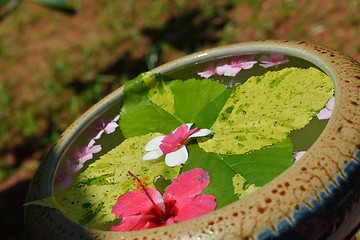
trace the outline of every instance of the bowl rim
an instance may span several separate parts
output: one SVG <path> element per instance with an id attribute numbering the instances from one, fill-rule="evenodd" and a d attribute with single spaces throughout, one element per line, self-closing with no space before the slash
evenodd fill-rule
<path id="1" fill-rule="evenodd" d="M 59 210 L 30 205 L 25 208 L 25 219 L 29 232 L 34 235 L 38 234 L 33 229 L 39 230 L 39 222 L 47 223 L 49 218 L 56 222 L 49 232 L 54 233 L 58 232 L 55 227 L 62 226 L 73 230 L 90 238 L 115 239 L 122 237 L 130 238 L 153 237 L 157 239 L 161 237 L 168 238 L 198 237 L 202 239 L 237 238 L 265 238 L 271 236 L 279 237 L 285 229 L 295 231 L 301 224 L 300 219 L 318 214 L 324 204 L 330 204 L 343 182 L 349 185 L 348 181 L 359 168 L 360 159 L 360 64 L 349 57 L 339 52 L 323 46 L 303 41 L 286 41 L 266 40 L 238 43 L 208 49 L 185 56 L 162 65 L 148 72 L 151 73 L 166 73 L 189 64 L 202 62 L 213 58 L 257 52 L 272 52 L 299 57 L 314 64 L 324 71 L 334 82 L 336 100 L 332 117 L 318 139 L 307 152 L 300 161 L 296 163 L 273 180 L 249 196 L 204 216 L 164 228 L 156 228 L 143 231 L 129 232 L 110 232 L 86 228 L 74 223 L 63 215 Z M 121 99 L 123 92 L 122 86 L 97 103 L 76 120 L 62 135 L 44 158 L 39 169 L 34 178 L 29 190 L 28 201 L 54 196 L 53 181 L 60 158 L 71 144 L 76 134 L 93 118 L 111 107 L 112 103 Z M 344 226 L 354 229 L 360 222 L 360 217 L 354 217 L 354 223 L 333 220 L 326 230 L 334 234 L 347 234 Z M 356 201 L 349 196 L 344 196 L 341 200 L 347 203 Z M 38 214 L 47 220 L 31 223 Z"/>

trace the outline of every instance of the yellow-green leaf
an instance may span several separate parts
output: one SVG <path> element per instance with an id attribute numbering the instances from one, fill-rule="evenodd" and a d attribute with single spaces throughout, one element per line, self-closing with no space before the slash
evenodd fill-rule
<path id="1" fill-rule="evenodd" d="M 261 76 L 255 76 L 250 78 L 243 84 L 238 86 L 228 99 L 215 122 L 211 128 L 215 133 L 212 139 L 199 144 L 206 152 L 212 152 L 222 154 L 242 154 L 250 151 L 259 149 L 265 146 L 269 146 L 286 138 L 291 131 L 303 128 L 324 106 L 327 101 L 333 96 L 333 84 L 330 78 L 322 72 L 314 68 L 305 69 L 295 68 L 288 68 L 278 71 L 268 72 Z"/>

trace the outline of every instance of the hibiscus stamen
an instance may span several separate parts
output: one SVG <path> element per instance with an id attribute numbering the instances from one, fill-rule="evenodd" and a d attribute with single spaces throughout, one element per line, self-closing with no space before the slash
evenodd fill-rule
<path id="1" fill-rule="evenodd" d="M 145 186 L 144 182 L 142 181 L 130 171 L 128 171 L 128 175 L 129 175 L 134 178 L 138 183 L 138 187 L 139 185 L 141 189 L 146 195 L 150 201 L 154 208 L 154 209 L 158 215 L 159 219 L 160 219 L 161 223 L 165 223 L 166 221 L 165 215 L 164 213 L 154 201 L 151 197 L 146 187 Z"/>

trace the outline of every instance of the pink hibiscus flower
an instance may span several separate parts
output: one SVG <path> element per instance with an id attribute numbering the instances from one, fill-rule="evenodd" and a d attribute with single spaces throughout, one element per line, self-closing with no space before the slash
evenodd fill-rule
<path id="1" fill-rule="evenodd" d="M 240 70 L 245 69 L 249 69 L 253 67 L 257 62 L 258 61 L 251 61 L 248 56 L 243 56 L 241 57 L 236 59 L 230 62 L 230 64 L 226 64 L 220 65 L 216 67 L 216 72 L 218 75 L 231 76 L 236 76 Z"/>
<path id="2" fill-rule="evenodd" d="M 88 145 L 79 149 L 75 151 L 74 156 L 74 157 L 79 163 L 83 164 L 87 161 L 91 159 L 92 159 L 94 154 L 100 152 L 102 148 L 101 149 L 101 145 L 93 145 L 95 144 L 95 140 L 93 139 L 91 139 L 88 144 Z"/>
<path id="3" fill-rule="evenodd" d="M 284 55 L 276 53 L 274 53 L 269 55 L 264 55 L 260 57 L 261 64 L 258 64 L 261 66 L 265 68 L 273 67 L 273 66 L 285 63 L 289 61 L 289 60 L 284 57 Z"/>
<path id="4" fill-rule="evenodd" d="M 117 120 L 118 121 L 120 117 L 120 115 L 117 115 L 116 117 L 109 122 L 108 123 L 102 122 L 96 127 L 96 131 L 98 131 L 97 135 L 92 139 L 98 140 L 102 135 L 104 133 L 109 134 L 114 132 L 118 126 Z"/>
<path id="5" fill-rule="evenodd" d="M 330 119 L 330 118 L 332 114 L 335 102 L 335 97 L 332 97 L 326 104 L 325 108 L 320 111 L 317 115 L 318 119 L 321 120 Z"/>
<path id="6" fill-rule="evenodd" d="M 70 185 L 73 181 L 71 174 L 72 174 L 80 170 L 83 166 L 83 164 L 79 163 L 72 163 L 74 162 L 69 160 L 67 161 L 66 161 L 64 166 L 57 171 L 55 180 L 56 184 L 56 186 L 62 189 L 65 188 Z"/>
<path id="7" fill-rule="evenodd" d="M 183 124 L 179 127 L 172 133 L 168 135 L 164 136 L 159 136 L 149 141 L 145 148 L 148 153 L 143 156 L 143 160 L 154 160 L 160 157 L 165 154 L 165 161 L 166 165 L 171 167 L 180 165 L 184 163 L 188 158 L 188 154 L 187 150 L 185 146 L 189 139 L 195 137 L 201 137 L 209 135 L 213 133 L 210 129 L 201 129 L 197 128 L 191 129 L 192 123 L 188 124 Z"/>
<path id="8" fill-rule="evenodd" d="M 207 78 L 211 77 L 211 76 L 216 74 L 216 67 L 215 69 L 214 65 L 209 65 L 204 71 L 198 72 L 197 73 L 198 75 L 202 77 Z"/>
<path id="9" fill-rule="evenodd" d="M 144 184 L 136 177 L 130 173 L 140 184 L 142 190 L 134 190 L 120 196 L 113 207 L 112 212 L 118 218 L 122 218 L 120 224 L 111 227 L 109 231 L 130 231 L 141 230 L 170 225 L 176 223 L 182 222 L 212 212 L 216 207 L 216 200 L 214 196 L 207 194 L 201 194 L 203 190 L 207 187 L 210 182 L 210 178 L 208 172 L 200 168 L 196 168 L 179 175 L 167 188 L 162 196 L 155 188 L 145 188 Z"/>

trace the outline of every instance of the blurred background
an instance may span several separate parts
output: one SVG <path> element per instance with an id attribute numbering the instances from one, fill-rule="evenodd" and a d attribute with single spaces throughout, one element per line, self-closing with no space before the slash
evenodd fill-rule
<path id="1" fill-rule="evenodd" d="M 109 93 L 140 73 L 187 54 L 208 48 L 227 44 L 255 40 L 273 39 L 304 40 L 324 45 L 343 52 L 360 62 L 360 0 L 339 1 L 331 0 L 215 0 L 211 3 L 207 0 L 63 0 L 43 0 L 44 5 L 28 0 L 19 1 L 15 9 L 6 9 L 9 0 L 0 10 L 0 233 L 1 239 L 27 239 L 23 223 L 23 206 L 30 181 L 40 162 L 42 156 L 66 128 L 87 109 Z"/>

